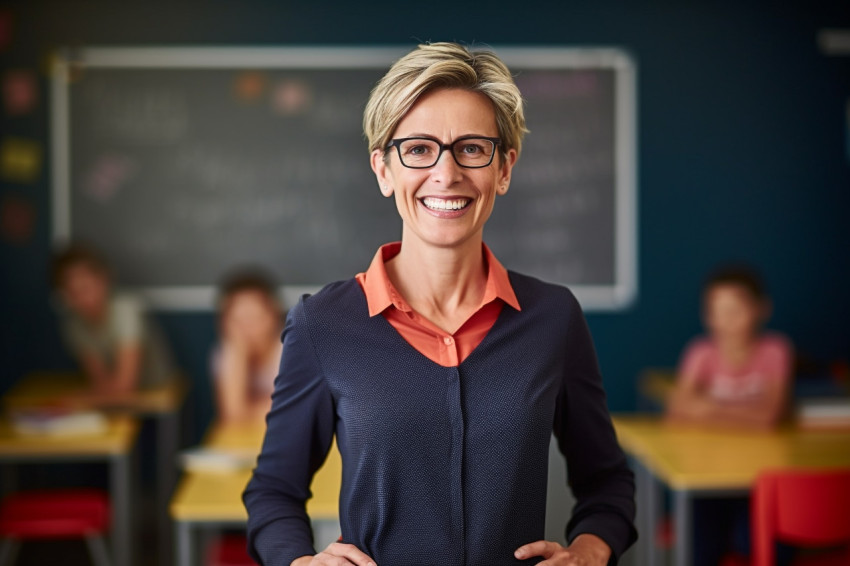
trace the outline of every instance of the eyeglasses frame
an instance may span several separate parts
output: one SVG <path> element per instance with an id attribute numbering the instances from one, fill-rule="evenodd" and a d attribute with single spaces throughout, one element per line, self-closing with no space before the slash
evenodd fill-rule
<path id="1" fill-rule="evenodd" d="M 493 151 L 487 164 L 473 166 L 461 164 L 457 158 L 453 151 L 449 151 L 458 166 L 467 169 L 476 169 L 490 166 L 496 153 L 496 148 L 502 144 L 502 140 L 498 137 L 476 136 L 466 136 L 459 138 L 448 144 L 444 144 L 439 139 L 422 136 L 415 136 L 413 137 L 392 139 L 385 149 L 386 152 L 392 147 L 396 148 L 400 163 L 406 168 L 417 169 L 428 169 L 434 167 L 439 161 L 444 151 L 448 150 L 452 150 L 454 145 L 459 142 L 472 139 L 480 139 L 490 141 L 494 146 Z M 403 159 L 401 154 L 400 145 L 405 142 L 413 140 L 424 140 L 437 143 L 440 148 L 440 150 L 434 163 L 426 166 L 411 166 L 406 164 Z"/>

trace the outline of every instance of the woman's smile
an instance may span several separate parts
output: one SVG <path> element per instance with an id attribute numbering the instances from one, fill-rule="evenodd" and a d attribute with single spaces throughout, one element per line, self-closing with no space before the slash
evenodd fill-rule
<path id="1" fill-rule="evenodd" d="M 447 197 L 440 197 L 429 196 L 418 199 L 419 201 L 432 215 L 442 218 L 457 218 L 467 213 L 472 202 L 472 198 L 458 197 L 453 198 Z"/>

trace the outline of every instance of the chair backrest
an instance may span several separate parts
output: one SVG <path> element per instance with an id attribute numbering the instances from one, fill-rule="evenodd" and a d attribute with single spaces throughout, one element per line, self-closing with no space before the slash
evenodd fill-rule
<path id="1" fill-rule="evenodd" d="M 775 542 L 779 540 L 790 544 L 802 546 L 825 546 L 850 544 L 850 469 L 830 470 L 782 470 L 768 471 L 760 475 L 753 493 L 751 515 L 753 566 L 772 566 L 775 562 Z"/>

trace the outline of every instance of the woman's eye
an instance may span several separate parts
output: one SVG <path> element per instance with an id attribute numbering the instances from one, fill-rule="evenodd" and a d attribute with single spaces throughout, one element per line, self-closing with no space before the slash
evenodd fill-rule
<path id="1" fill-rule="evenodd" d="M 461 153 L 469 155 L 473 155 L 478 154 L 483 152 L 483 149 L 480 145 L 472 143 L 463 144 L 460 149 Z"/>
<path id="2" fill-rule="evenodd" d="M 431 147 L 427 144 L 413 144 L 403 147 L 403 153 L 408 156 L 415 157 L 420 157 L 428 155 L 433 151 Z"/>

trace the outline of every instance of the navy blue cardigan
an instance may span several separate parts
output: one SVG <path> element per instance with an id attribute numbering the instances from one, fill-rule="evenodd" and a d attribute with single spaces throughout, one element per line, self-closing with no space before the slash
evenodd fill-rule
<path id="1" fill-rule="evenodd" d="M 553 430 L 567 461 L 569 483 L 577 501 L 567 528 L 568 541 L 583 533 L 594 533 L 613 548 L 612 565 L 637 536 L 634 527 L 634 481 L 611 425 L 593 344 L 581 309 L 569 289 L 510 272 L 509 277 L 522 311 L 505 306 L 495 324 L 477 348 L 457 367 L 440 367 L 409 345 L 381 314 L 370 318 L 364 293 L 355 279 L 329 285 L 316 295 L 304 298 L 289 313 L 283 335 L 284 349 L 262 452 L 245 493 L 250 553 L 265 566 L 287 566 L 297 557 L 314 553 L 310 523 L 305 511 L 312 475 L 321 466 L 336 435 L 343 462 L 340 519 L 343 540 L 360 548 L 382 566 L 494 566 L 537 562 L 516 560 L 512 554 L 518 546 L 544 538 L 549 442 Z"/>

